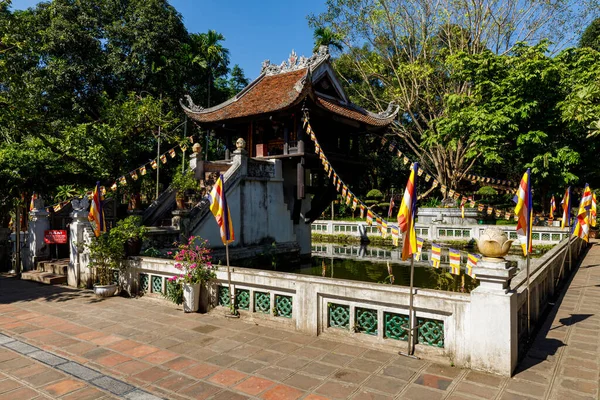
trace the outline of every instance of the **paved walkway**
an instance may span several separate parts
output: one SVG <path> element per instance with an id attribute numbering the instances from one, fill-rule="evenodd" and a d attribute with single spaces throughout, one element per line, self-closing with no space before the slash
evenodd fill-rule
<path id="1" fill-rule="evenodd" d="M 594 244 L 570 285 L 566 294 L 558 303 L 514 377 L 510 379 L 399 356 L 392 350 L 386 351 L 296 333 L 214 315 L 186 314 L 168 302 L 148 298 L 128 299 L 124 298 L 98 299 L 89 291 L 47 286 L 0 276 L 0 351 L 0 399 L 103 399 L 124 398 L 140 400 L 158 397 L 169 399 L 234 399 L 257 398 L 268 400 L 301 399 L 562 399 L 598 399 L 600 316 L 600 245 Z"/>

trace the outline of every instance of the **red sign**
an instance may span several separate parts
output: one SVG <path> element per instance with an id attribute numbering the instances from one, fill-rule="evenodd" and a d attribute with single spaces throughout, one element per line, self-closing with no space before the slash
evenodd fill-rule
<path id="1" fill-rule="evenodd" d="M 44 242 L 47 244 L 66 244 L 67 242 L 67 231 L 65 230 L 48 230 L 44 231 Z"/>

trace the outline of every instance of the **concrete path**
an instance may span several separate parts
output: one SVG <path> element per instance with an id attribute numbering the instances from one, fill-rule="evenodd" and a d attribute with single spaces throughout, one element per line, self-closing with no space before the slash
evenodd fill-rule
<path id="1" fill-rule="evenodd" d="M 564 298 L 560 299 L 513 378 L 505 378 L 399 356 L 393 350 L 385 351 L 224 318 L 216 315 L 185 314 L 175 306 L 165 301 L 147 298 L 129 299 L 118 297 L 100 301 L 90 291 L 47 286 L 0 276 L 0 359 L 0 399 L 148 399 L 237 399 L 256 398 L 268 400 L 301 399 L 577 399 L 598 399 L 600 316 L 600 246 L 595 243 L 571 282 Z"/>

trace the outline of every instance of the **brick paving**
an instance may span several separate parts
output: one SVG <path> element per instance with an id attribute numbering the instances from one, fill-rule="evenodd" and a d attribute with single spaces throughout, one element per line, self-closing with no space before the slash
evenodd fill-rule
<path id="1" fill-rule="evenodd" d="M 393 349 L 382 350 L 355 343 L 310 336 L 241 320 L 226 319 L 218 315 L 185 314 L 175 306 L 165 301 L 146 297 L 131 299 L 122 298 L 98 299 L 89 291 L 50 286 L 0 276 L 0 332 L 10 338 L 0 342 L 0 399 L 111 399 L 116 398 L 143 399 L 142 390 L 165 399 L 262 399 L 266 400 L 319 399 L 597 399 L 600 365 L 600 245 L 594 242 L 563 296 L 557 303 L 513 377 L 507 378 L 399 356 Z"/>

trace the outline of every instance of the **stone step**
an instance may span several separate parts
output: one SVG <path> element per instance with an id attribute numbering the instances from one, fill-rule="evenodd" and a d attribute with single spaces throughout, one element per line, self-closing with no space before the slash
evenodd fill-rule
<path id="1" fill-rule="evenodd" d="M 56 285 L 61 284 L 66 284 L 67 280 L 67 275 L 59 275 L 48 272 L 36 271 L 28 271 L 21 274 L 21 279 L 26 280 L 38 282 L 46 284 Z"/>
<path id="2" fill-rule="evenodd" d="M 68 266 L 69 260 L 53 260 L 51 261 L 43 261 L 39 262 L 36 266 L 36 270 L 40 272 L 45 272 L 54 274 L 59 275 L 67 275 L 68 271 Z"/>

